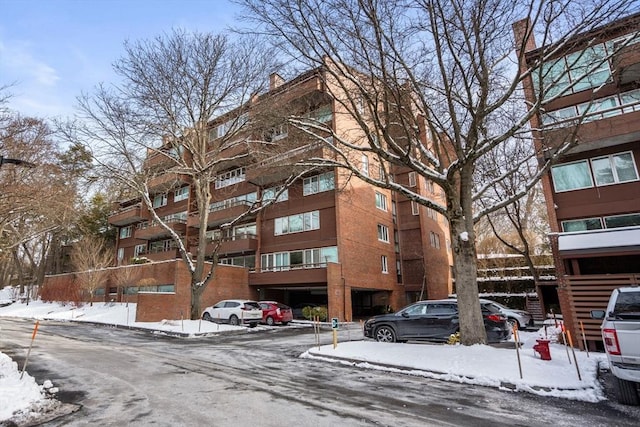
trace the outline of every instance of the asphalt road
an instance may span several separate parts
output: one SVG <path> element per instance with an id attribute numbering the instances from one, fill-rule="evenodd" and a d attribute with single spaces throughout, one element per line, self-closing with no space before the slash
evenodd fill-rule
<path id="1" fill-rule="evenodd" d="M 638 426 L 640 408 L 622 406 L 610 400 L 595 404 L 551 398 L 359 368 L 297 357 L 316 342 L 311 328 L 275 327 L 269 330 L 245 334 L 183 339 L 142 332 L 76 323 L 42 322 L 26 369 L 40 383 L 48 379 L 59 389 L 58 398 L 76 411 L 43 424 L 47 426 L 198 426 L 233 427 L 308 426 L 485 426 Z M 21 367 L 30 342 L 33 322 L 2 318 L 0 322 L 0 350 L 11 356 Z M 331 334 L 324 332 L 321 343 L 330 344 Z M 342 340 L 352 333 L 343 331 Z"/>

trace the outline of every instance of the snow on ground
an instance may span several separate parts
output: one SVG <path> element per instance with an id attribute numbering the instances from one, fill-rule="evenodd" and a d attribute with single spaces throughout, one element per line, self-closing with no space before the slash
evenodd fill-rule
<path id="1" fill-rule="evenodd" d="M 499 388 L 505 390 L 523 391 L 540 395 L 594 402 L 606 399 L 597 378 L 599 366 L 607 367 L 606 355 L 602 353 L 588 353 L 571 349 L 556 341 L 559 331 L 554 323 L 534 332 L 519 331 L 519 337 L 522 344 L 517 352 L 515 345 L 499 346 L 474 345 L 470 346 L 424 343 L 393 344 L 362 340 L 358 324 L 342 325 L 341 329 L 350 328 L 348 340 L 334 345 L 314 346 L 300 356 L 306 358 L 318 358 L 329 362 L 348 364 L 365 369 L 378 369 L 451 381 Z M 77 308 L 69 305 L 33 301 L 28 304 L 18 302 L 0 308 L 0 340 L 2 336 L 1 317 L 27 318 L 36 320 L 47 319 L 100 323 L 148 330 L 191 338 L 222 333 L 244 331 L 248 328 L 181 319 L 164 320 L 160 322 L 135 322 L 136 304 L 112 303 L 95 303 Z M 25 372 L 21 380 L 19 366 L 5 355 L 0 352 L 0 422 L 46 406 L 54 385 L 47 381 L 41 387 Z M 550 349 L 552 360 L 544 361 L 533 349 L 537 339 L 551 338 Z M 332 337 L 332 331 L 326 326 L 320 333 Z M 265 325 L 247 330 L 252 333 L 265 329 Z M 344 332 L 339 336 L 344 339 Z"/>

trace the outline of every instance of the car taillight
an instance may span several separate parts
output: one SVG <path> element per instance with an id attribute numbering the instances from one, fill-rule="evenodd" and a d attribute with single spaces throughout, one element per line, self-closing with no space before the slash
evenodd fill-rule
<path id="1" fill-rule="evenodd" d="M 491 315 L 487 315 L 487 319 L 492 321 L 495 322 L 501 322 L 505 320 L 505 318 L 497 314 L 489 314 Z"/>
<path id="2" fill-rule="evenodd" d="M 279 308 L 277 308 L 276 313 L 278 315 L 282 314 L 281 313 L 281 309 Z"/>
<path id="3" fill-rule="evenodd" d="M 602 334 L 606 350 L 609 354 L 614 355 L 619 355 L 621 354 L 617 337 L 616 329 L 603 329 Z"/>

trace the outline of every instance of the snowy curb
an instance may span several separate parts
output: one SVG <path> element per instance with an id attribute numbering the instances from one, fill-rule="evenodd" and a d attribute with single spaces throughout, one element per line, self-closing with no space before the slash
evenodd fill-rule
<path id="1" fill-rule="evenodd" d="M 450 382 L 467 383 L 477 385 L 474 381 L 474 376 L 451 375 L 450 373 L 432 370 L 419 369 L 387 363 L 366 361 L 341 356 L 329 355 L 321 355 L 314 353 L 312 349 L 300 355 L 301 358 L 305 358 L 329 362 L 334 362 L 365 369 L 375 369 L 415 376 L 427 377 Z M 501 390 L 517 392 L 523 391 L 538 395 L 558 397 L 573 400 L 583 400 L 581 399 L 576 399 L 575 392 L 583 392 L 587 391 L 590 395 L 597 396 L 601 395 L 601 390 L 591 386 L 585 387 L 561 388 L 531 385 L 526 387 L 520 387 L 510 382 L 500 381 L 500 383 L 492 386 Z M 481 386 L 491 387 L 485 384 Z"/>
<path id="2" fill-rule="evenodd" d="M 44 317 L 42 320 L 67 323 L 89 324 L 90 325 L 108 328 L 130 330 L 144 332 L 154 335 L 162 335 L 180 338 L 201 337 L 224 335 L 241 335 L 249 333 L 249 329 L 243 330 L 231 330 L 210 332 L 194 333 L 153 329 L 136 326 L 115 324 L 68 319 L 48 318 Z"/>

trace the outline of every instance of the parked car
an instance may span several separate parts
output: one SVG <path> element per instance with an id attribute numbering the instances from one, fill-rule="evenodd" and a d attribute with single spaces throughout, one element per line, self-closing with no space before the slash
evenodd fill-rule
<path id="1" fill-rule="evenodd" d="M 262 319 L 263 312 L 259 305 L 256 301 L 248 300 L 223 300 L 212 306 L 206 308 L 201 316 L 203 320 L 223 323 L 227 323 L 231 325 L 247 325 L 254 328 Z"/>
<path id="2" fill-rule="evenodd" d="M 591 310 L 591 318 L 602 319 L 601 332 L 610 368 L 616 379 L 616 393 L 619 403 L 630 405 L 640 405 L 640 398 L 638 390 L 640 383 L 640 287 L 622 287 L 614 290 L 610 297 L 606 310 Z"/>
<path id="3" fill-rule="evenodd" d="M 284 326 L 293 320 L 293 313 L 291 307 L 284 304 L 272 301 L 261 301 L 258 303 L 261 308 L 263 314 L 262 319 L 262 323 L 265 323 L 270 326 L 278 323 Z"/>
<path id="4" fill-rule="evenodd" d="M 529 312 L 522 310 L 512 309 L 494 301 L 484 299 L 480 299 L 481 303 L 485 303 L 494 307 L 501 313 L 506 317 L 511 325 L 517 324 L 518 329 L 524 329 L 528 327 L 533 327 L 534 323 L 533 318 Z"/>
<path id="5" fill-rule="evenodd" d="M 410 305 L 394 313 L 375 316 L 367 320 L 364 325 L 364 336 L 383 342 L 404 342 L 412 340 L 447 341 L 451 335 L 459 331 L 459 322 L 457 301 L 453 299 L 436 300 L 420 301 Z M 499 312 L 496 308 L 485 302 L 481 304 L 488 341 L 493 343 L 508 340 L 511 336 L 511 329 L 506 317 Z"/>

